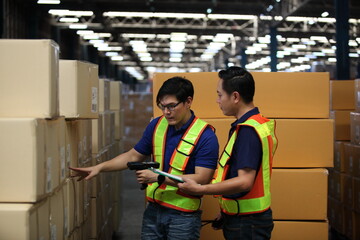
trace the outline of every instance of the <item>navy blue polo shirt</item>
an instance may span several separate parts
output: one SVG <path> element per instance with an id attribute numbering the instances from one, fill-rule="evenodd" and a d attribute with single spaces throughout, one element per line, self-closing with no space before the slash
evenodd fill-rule
<path id="1" fill-rule="evenodd" d="M 233 151 L 229 160 L 230 167 L 226 179 L 234 178 L 238 176 L 238 170 L 241 169 L 248 168 L 253 169 L 257 171 L 259 170 L 262 158 L 262 146 L 261 141 L 258 135 L 253 127 L 247 126 L 241 126 L 239 130 L 237 138 L 234 144 Z M 231 124 L 231 128 L 229 134 L 229 138 L 236 128 L 237 124 L 243 123 L 253 115 L 259 114 L 259 109 L 256 107 L 244 114 L 242 117 Z M 248 192 L 239 193 L 230 195 L 223 196 L 230 198 L 236 198 L 241 197 L 247 194 Z"/>
<path id="2" fill-rule="evenodd" d="M 219 146 L 217 138 L 215 134 L 209 126 L 204 131 L 197 143 L 195 147 L 189 160 L 185 170 L 185 174 L 191 174 L 195 173 L 195 166 L 208 168 L 212 169 L 216 169 L 218 157 Z M 170 159 L 175 149 L 178 145 L 182 137 L 192 122 L 195 117 L 193 111 L 191 111 L 192 116 L 190 118 L 180 129 L 176 130 L 175 126 L 169 125 L 168 128 L 166 140 L 164 163 L 164 171 L 168 171 Z M 157 117 L 149 123 L 144 132 L 142 137 L 139 142 L 135 145 L 134 149 L 138 152 L 144 155 L 149 155 L 153 154 L 153 137 L 154 129 L 160 118 L 161 117 Z"/>

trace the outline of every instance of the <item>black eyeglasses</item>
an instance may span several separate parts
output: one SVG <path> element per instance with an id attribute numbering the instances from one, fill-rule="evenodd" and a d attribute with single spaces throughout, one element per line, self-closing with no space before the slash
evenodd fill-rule
<path id="1" fill-rule="evenodd" d="M 159 103 L 158 106 L 163 112 L 166 108 L 170 111 L 174 111 L 177 106 L 181 103 L 182 103 L 181 101 L 175 104 L 169 104 L 165 106 L 163 106 L 163 105 Z"/>

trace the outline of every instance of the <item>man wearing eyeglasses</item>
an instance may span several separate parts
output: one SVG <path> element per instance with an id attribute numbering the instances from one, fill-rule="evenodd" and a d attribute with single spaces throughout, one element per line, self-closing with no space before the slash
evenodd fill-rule
<path id="1" fill-rule="evenodd" d="M 145 130 L 142 138 L 131 150 L 110 160 L 88 168 L 72 168 L 80 178 L 88 180 L 102 172 L 121 170 L 127 169 L 127 162 L 143 162 L 147 156 L 152 155 L 154 161 L 158 162 L 162 171 L 175 175 L 187 176 L 200 184 L 206 184 L 211 181 L 217 164 L 219 144 L 213 128 L 204 121 L 196 117 L 191 109 L 194 93 L 193 85 L 190 81 L 181 77 L 173 77 L 164 82 L 159 91 L 156 98 L 157 105 L 162 110 L 163 115 L 152 120 Z M 146 195 L 148 202 L 143 218 L 141 239 L 146 240 L 161 239 L 184 240 L 200 239 L 201 213 L 199 209 L 201 204 L 201 197 L 183 193 L 179 191 L 176 181 L 148 170 L 136 170 L 138 183 L 147 184 Z"/>
<path id="2" fill-rule="evenodd" d="M 255 83 L 251 73 L 240 67 L 231 67 L 218 73 L 219 78 L 217 90 L 218 95 L 217 102 L 224 115 L 233 116 L 237 119 L 231 124 L 228 141 L 222 154 L 212 184 L 199 185 L 196 180 L 184 177 L 185 183 L 178 183 L 180 190 L 189 194 L 202 195 L 206 194 L 218 197 L 221 213 L 223 235 L 228 240 L 252 240 L 257 239 L 266 240 L 270 239 L 273 226 L 272 212 L 270 206 L 271 202 L 270 179 L 272 168 L 272 161 L 277 145 L 277 140 L 275 134 L 275 122 L 264 117 L 260 113 L 258 108 L 254 106 L 253 99 L 255 91 Z"/>

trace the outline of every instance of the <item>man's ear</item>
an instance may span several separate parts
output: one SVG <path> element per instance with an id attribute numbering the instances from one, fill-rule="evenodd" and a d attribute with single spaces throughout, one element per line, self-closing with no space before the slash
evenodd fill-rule
<path id="1" fill-rule="evenodd" d="M 192 105 L 193 98 L 189 96 L 186 100 L 185 102 L 190 110 L 191 107 L 191 103 Z"/>
<path id="2" fill-rule="evenodd" d="M 235 91 L 232 93 L 232 96 L 234 100 L 236 103 L 240 101 L 241 99 L 241 94 L 240 96 L 239 92 Z"/>

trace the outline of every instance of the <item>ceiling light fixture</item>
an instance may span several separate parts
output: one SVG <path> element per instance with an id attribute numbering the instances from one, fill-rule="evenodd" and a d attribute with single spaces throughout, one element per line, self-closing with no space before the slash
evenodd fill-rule
<path id="1" fill-rule="evenodd" d="M 68 26 L 70 27 L 68 28 L 73 29 L 87 29 L 88 26 L 85 24 L 72 24 Z"/>
<path id="2" fill-rule="evenodd" d="M 73 11 L 65 9 L 51 9 L 47 12 L 52 15 L 63 16 L 74 16 L 78 17 L 83 16 L 94 16 L 93 11 Z"/>
<path id="3" fill-rule="evenodd" d="M 110 12 L 105 12 L 104 11 L 103 16 L 112 18 L 117 17 L 135 17 L 154 18 L 181 18 L 200 19 L 204 18 L 207 16 L 205 14 L 201 14 L 183 13 L 162 13 L 138 12 L 124 12 L 108 11 Z"/>
<path id="4" fill-rule="evenodd" d="M 329 12 L 326 11 L 322 13 L 321 16 L 322 17 L 324 18 L 329 16 Z"/>
<path id="5" fill-rule="evenodd" d="M 71 18 L 63 17 L 59 19 L 59 22 L 72 23 L 74 23 L 79 22 L 79 18 L 73 18 L 75 17 Z"/>
<path id="6" fill-rule="evenodd" d="M 60 4 L 60 0 L 38 0 L 37 3 L 38 4 Z"/>

